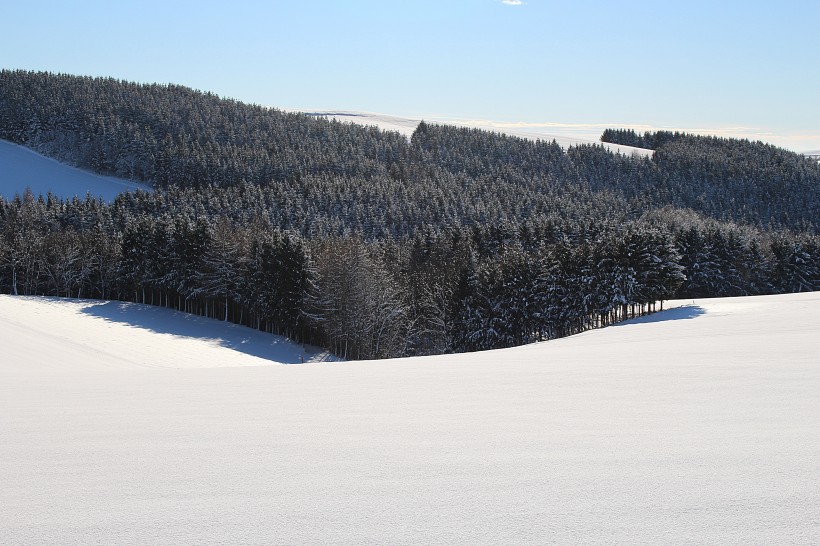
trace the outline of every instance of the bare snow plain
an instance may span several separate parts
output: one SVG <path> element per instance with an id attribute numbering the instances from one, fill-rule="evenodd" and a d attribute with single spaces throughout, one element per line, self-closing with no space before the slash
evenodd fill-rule
<path id="1" fill-rule="evenodd" d="M 188 321 L 198 319 L 160 309 L 114 303 L 0 296 L 0 544 L 218 544 L 817 544 L 820 527 L 820 293 L 805 294 L 674 302 L 668 311 L 564 339 L 501 351 L 397 360 L 276 365 L 267 358 L 292 356 L 297 347 L 248 348 L 253 333 L 210 320 L 201 339 Z"/>

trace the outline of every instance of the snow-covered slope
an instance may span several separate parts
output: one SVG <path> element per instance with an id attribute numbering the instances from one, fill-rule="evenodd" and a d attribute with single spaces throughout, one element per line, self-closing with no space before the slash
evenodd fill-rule
<path id="1" fill-rule="evenodd" d="M 534 140 L 556 141 L 564 150 L 571 146 L 586 144 L 602 144 L 609 150 L 626 155 L 635 155 L 646 158 L 652 154 L 652 150 L 606 143 L 590 138 L 587 134 L 571 127 L 545 124 L 522 124 L 475 120 L 441 118 L 425 119 L 427 122 L 479 129 L 512 135 Z M 422 120 L 372 113 L 334 110 L 336 111 L 318 111 L 304 112 L 314 116 L 372 126 L 376 126 L 383 130 L 397 131 L 409 138 Z"/>
<path id="2" fill-rule="evenodd" d="M 10 200 L 16 194 L 23 195 L 26 188 L 30 188 L 34 195 L 44 195 L 50 191 L 57 196 L 67 198 L 77 196 L 84 198 L 88 194 L 95 198 L 100 197 L 111 202 L 120 192 L 140 189 L 149 190 L 150 186 L 113 177 L 102 176 L 69 166 L 41 155 L 28 148 L 0 139 L 0 196 Z"/>
<path id="3" fill-rule="evenodd" d="M 6 348 L 7 367 L 21 367 L 30 372 L 35 366 L 45 371 L 86 369 L 187 368 L 253 366 L 323 360 L 328 358 L 327 354 L 309 350 L 283 337 L 270 335 L 248 328 L 154 306 L 112 301 L 0 296 L 0 346 Z"/>
<path id="4" fill-rule="evenodd" d="M 592 544 L 812 544 L 820 534 L 820 293 L 679 302 L 680 307 L 646 318 L 560 340 L 508 350 L 393 361 L 244 366 L 250 355 L 228 356 L 243 344 L 192 341 L 185 326 L 157 326 L 117 304 L 0 297 L 0 535 L 9 544 L 149 543 L 338 544 Z M 167 335 L 189 338 L 166 344 Z"/>

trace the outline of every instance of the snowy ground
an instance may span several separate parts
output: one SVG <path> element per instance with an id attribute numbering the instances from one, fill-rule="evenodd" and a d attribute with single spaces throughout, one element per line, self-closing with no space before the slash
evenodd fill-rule
<path id="1" fill-rule="evenodd" d="M 820 527 L 820 293 L 696 301 L 651 317 L 551 342 L 502 351 L 391 361 L 272 366 L 226 342 L 193 338 L 187 318 L 174 314 L 155 324 L 150 310 L 121 308 L 116 304 L 0 296 L 0 542 L 9 544 L 150 543 L 337 544 L 612 544 L 817 544 Z"/>
<path id="2" fill-rule="evenodd" d="M 602 144 L 609 150 L 626 155 L 636 155 L 642 157 L 650 156 L 654 151 L 646 149 L 599 142 L 601 128 L 590 130 L 580 126 L 563 126 L 558 124 L 512 123 L 451 118 L 426 118 L 425 122 L 486 130 L 536 140 L 556 141 L 565 150 L 571 146 L 586 144 Z M 409 138 L 422 120 L 373 113 L 333 110 L 335 111 L 313 111 L 305 113 L 330 119 L 378 127 L 383 130 L 397 131 Z"/>
<path id="3" fill-rule="evenodd" d="M 49 371 L 80 365 L 84 369 L 185 368 L 256 366 L 277 363 L 289 364 L 325 360 L 329 355 L 310 350 L 283 337 L 270 335 L 248 328 L 158 307 L 114 301 L 78 300 L 52 298 L 0 296 L 0 343 L 9 359 L 5 368 L 18 367 L 28 373 L 33 365 Z M 32 333 L 39 339 L 36 350 L 18 340 L 32 337 Z"/>
<path id="4" fill-rule="evenodd" d="M 41 155 L 28 148 L 0 139 L 0 196 L 10 200 L 17 194 L 22 195 L 27 187 L 31 189 L 34 195 L 45 195 L 50 191 L 56 196 L 67 198 L 78 196 L 84 199 L 87 193 L 96 198 L 101 196 L 108 201 L 112 201 L 119 193 L 139 189 L 150 190 L 150 186 L 113 177 L 102 176 L 69 166 Z"/>

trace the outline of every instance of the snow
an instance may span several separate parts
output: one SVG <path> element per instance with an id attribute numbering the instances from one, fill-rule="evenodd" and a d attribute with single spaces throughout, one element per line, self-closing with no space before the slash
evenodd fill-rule
<path id="1" fill-rule="evenodd" d="M 150 186 L 113 177 L 103 176 L 69 166 L 39 154 L 30 149 L 4 140 L 0 140 L 0 196 L 10 200 L 17 194 L 22 196 L 26 188 L 30 188 L 34 195 L 45 195 L 50 191 L 56 196 L 66 198 L 77 196 L 84 199 L 88 193 L 94 198 L 101 197 L 107 201 L 112 201 L 119 193 L 141 189 L 150 191 Z"/>
<path id="2" fill-rule="evenodd" d="M 0 296 L 0 322 L 3 326 L 0 338 L 7 354 L 11 353 L 7 366 L 41 367 L 50 372 L 80 362 L 83 369 L 184 368 L 254 366 L 328 359 L 327 353 L 318 353 L 280 336 L 274 336 L 245 327 L 153 306 L 114 301 Z M 31 335 L 39 336 L 35 353 L 31 355 L 31 348 L 16 341 Z M 76 353 L 77 359 L 66 358 L 67 352 Z"/>
<path id="3" fill-rule="evenodd" d="M 484 120 L 473 120 L 453 118 L 424 118 L 427 123 L 452 125 L 462 127 L 480 129 L 535 140 L 555 141 L 565 150 L 571 146 L 594 144 L 599 145 L 603 144 L 608 150 L 630 156 L 650 157 L 653 150 L 599 142 L 598 137 L 592 138 L 589 131 L 577 126 L 568 126 L 557 124 L 509 123 Z M 382 130 L 398 132 L 409 138 L 422 120 L 374 113 L 332 110 L 303 112 L 313 116 L 377 127 Z"/>
<path id="4" fill-rule="evenodd" d="M 673 302 L 673 310 L 560 340 L 500 351 L 384 361 L 272 365 L 228 339 L 231 326 L 209 320 L 192 327 L 184 315 L 122 304 L 0 296 L 0 538 L 8 544 L 153 543 L 334 544 L 476 544 L 615 543 L 638 544 L 812 544 L 820 534 L 820 293 Z M 195 339 L 200 327 L 213 328 L 201 339 Z"/>
<path id="5" fill-rule="evenodd" d="M 324 117 L 330 119 L 334 119 L 341 122 L 347 122 L 370 126 L 375 126 L 384 131 L 396 131 L 408 138 L 410 138 L 421 120 L 383 114 L 348 111 L 318 111 L 314 112 L 301 112 L 316 117 Z"/>

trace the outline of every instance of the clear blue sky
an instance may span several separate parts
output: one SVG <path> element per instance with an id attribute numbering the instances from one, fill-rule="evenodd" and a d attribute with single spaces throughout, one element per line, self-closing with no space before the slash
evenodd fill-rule
<path id="1" fill-rule="evenodd" d="M 531 0 L 387 0 L 227 2 L 191 1 L 80 1 L 0 0 L 4 28 L 0 34 L 0 65 L 4 67 L 112 77 L 141 82 L 177 83 L 246 101 L 283 108 L 360 110 L 408 116 L 442 116 L 507 121 L 637 125 L 732 133 L 762 138 L 797 150 L 820 149 L 820 1 L 801 1 Z"/>

